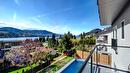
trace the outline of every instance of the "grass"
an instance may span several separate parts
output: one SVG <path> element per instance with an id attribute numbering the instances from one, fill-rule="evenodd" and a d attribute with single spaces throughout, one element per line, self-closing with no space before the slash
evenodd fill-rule
<path id="1" fill-rule="evenodd" d="M 54 73 L 60 69 L 66 64 L 74 58 L 72 57 L 65 57 L 65 58 L 57 62 L 52 65 L 50 65 L 50 66 L 46 68 L 41 70 L 38 72 L 36 73 Z"/>
<path id="2" fill-rule="evenodd" d="M 24 69 L 24 72 L 31 69 L 31 67 L 29 66 L 27 66 L 13 71 L 8 73 L 22 73 Z M 32 67 L 33 68 L 37 66 L 36 64 L 33 64 Z"/>

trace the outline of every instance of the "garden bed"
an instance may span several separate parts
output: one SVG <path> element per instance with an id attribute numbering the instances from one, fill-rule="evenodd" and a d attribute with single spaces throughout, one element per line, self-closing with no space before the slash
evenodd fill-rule
<path id="1" fill-rule="evenodd" d="M 70 61 L 74 58 L 72 57 L 65 57 L 64 59 L 60 60 L 52 65 L 51 65 L 48 67 L 37 72 L 38 73 L 55 73 L 56 72 Z"/>
<path id="2" fill-rule="evenodd" d="M 29 66 L 27 66 L 13 71 L 11 72 L 8 73 L 22 73 L 27 71 L 31 69 L 31 67 Z M 33 63 L 32 68 L 34 68 L 38 65 L 36 64 L 34 64 Z M 23 70 L 24 70 L 24 71 L 23 72 Z"/>

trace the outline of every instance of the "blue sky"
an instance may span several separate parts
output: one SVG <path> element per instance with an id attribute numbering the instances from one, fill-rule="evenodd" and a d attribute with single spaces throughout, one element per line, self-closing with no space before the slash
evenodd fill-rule
<path id="1" fill-rule="evenodd" d="M 79 34 L 82 32 L 86 32 L 91 30 L 95 28 L 102 28 L 100 25 L 98 13 L 97 4 L 97 0 L 0 0 L 0 27 L 13 27 L 21 29 L 35 29 L 46 30 L 57 33 L 61 33 L 61 34 L 65 33 L 69 31 L 73 33 L 74 34 Z"/>

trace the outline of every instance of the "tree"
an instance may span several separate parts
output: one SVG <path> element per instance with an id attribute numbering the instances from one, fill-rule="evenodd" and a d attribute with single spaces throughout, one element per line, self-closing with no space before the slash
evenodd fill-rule
<path id="1" fill-rule="evenodd" d="M 52 37 L 52 41 L 53 47 L 55 46 L 56 42 L 55 35 L 53 33 Z"/>
<path id="2" fill-rule="evenodd" d="M 42 37 L 42 42 L 45 42 L 45 37 Z"/>
<path id="3" fill-rule="evenodd" d="M 55 38 L 55 35 L 53 33 L 52 38 L 49 38 L 48 41 L 48 46 L 51 47 L 55 47 L 57 44 L 57 42 Z"/>
<path id="4" fill-rule="evenodd" d="M 60 39 L 57 47 L 57 50 L 61 53 L 65 51 L 65 49 L 63 45 L 63 39 L 64 38 Z"/>
<path id="5" fill-rule="evenodd" d="M 76 39 L 76 36 L 74 34 L 73 39 Z"/>
<path id="6" fill-rule="evenodd" d="M 53 61 L 54 56 L 50 54 L 46 54 L 48 55 L 46 56 L 48 60 Z"/>
<path id="7" fill-rule="evenodd" d="M 52 34 L 52 39 L 55 40 L 55 36 L 56 35 Z"/>
<path id="8" fill-rule="evenodd" d="M 60 44 L 57 48 L 57 50 L 61 53 L 65 51 L 65 48 L 61 45 Z"/>
<path id="9" fill-rule="evenodd" d="M 67 34 L 69 38 L 73 38 L 72 32 L 71 34 L 69 30 Z"/>
<path id="10" fill-rule="evenodd" d="M 64 36 L 62 40 L 62 44 L 63 46 L 66 50 L 70 50 L 73 46 L 72 41 L 71 41 L 69 36 L 66 34 L 64 34 Z"/>
<path id="11" fill-rule="evenodd" d="M 49 39 L 49 36 L 47 36 L 46 41 L 50 40 Z"/>
<path id="12" fill-rule="evenodd" d="M 0 48 L 4 48 L 4 42 L 0 42 Z"/>
<path id="13" fill-rule="evenodd" d="M 55 46 L 58 46 L 59 44 L 58 38 L 57 40 L 56 38 L 56 42 Z"/>
<path id="14" fill-rule="evenodd" d="M 52 38 L 49 38 L 48 41 L 48 46 L 51 47 L 52 47 Z"/>
<path id="15" fill-rule="evenodd" d="M 52 47 L 54 47 L 56 46 L 56 41 L 54 33 L 52 36 L 52 43 L 51 41 Z"/>
<path id="16" fill-rule="evenodd" d="M 60 34 L 59 39 L 62 39 L 62 35 L 61 36 Z"/>
<path id="17" fill-rule="evenodd" d="M 80 35 L 80 39 L 83 39 L 83 34 L 81 33 Z"/>
<path id="18" fill-rule="evenodd" d="M 39 40 L 41 42 L 45 42 L 45 37 L 40 37 Z"/>

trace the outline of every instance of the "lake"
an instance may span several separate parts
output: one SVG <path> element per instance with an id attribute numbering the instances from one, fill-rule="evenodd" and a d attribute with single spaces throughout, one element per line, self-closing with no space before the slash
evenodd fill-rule
<path id="1" fill-rule="evenodd" d="M 0 41 L 6 42 L 7 41 L 20 41 L 28 39 L 30 39 L 34 40 L 40 38 L 38 37 L 19 37 L 17 38 L 0 38 Z"/>

